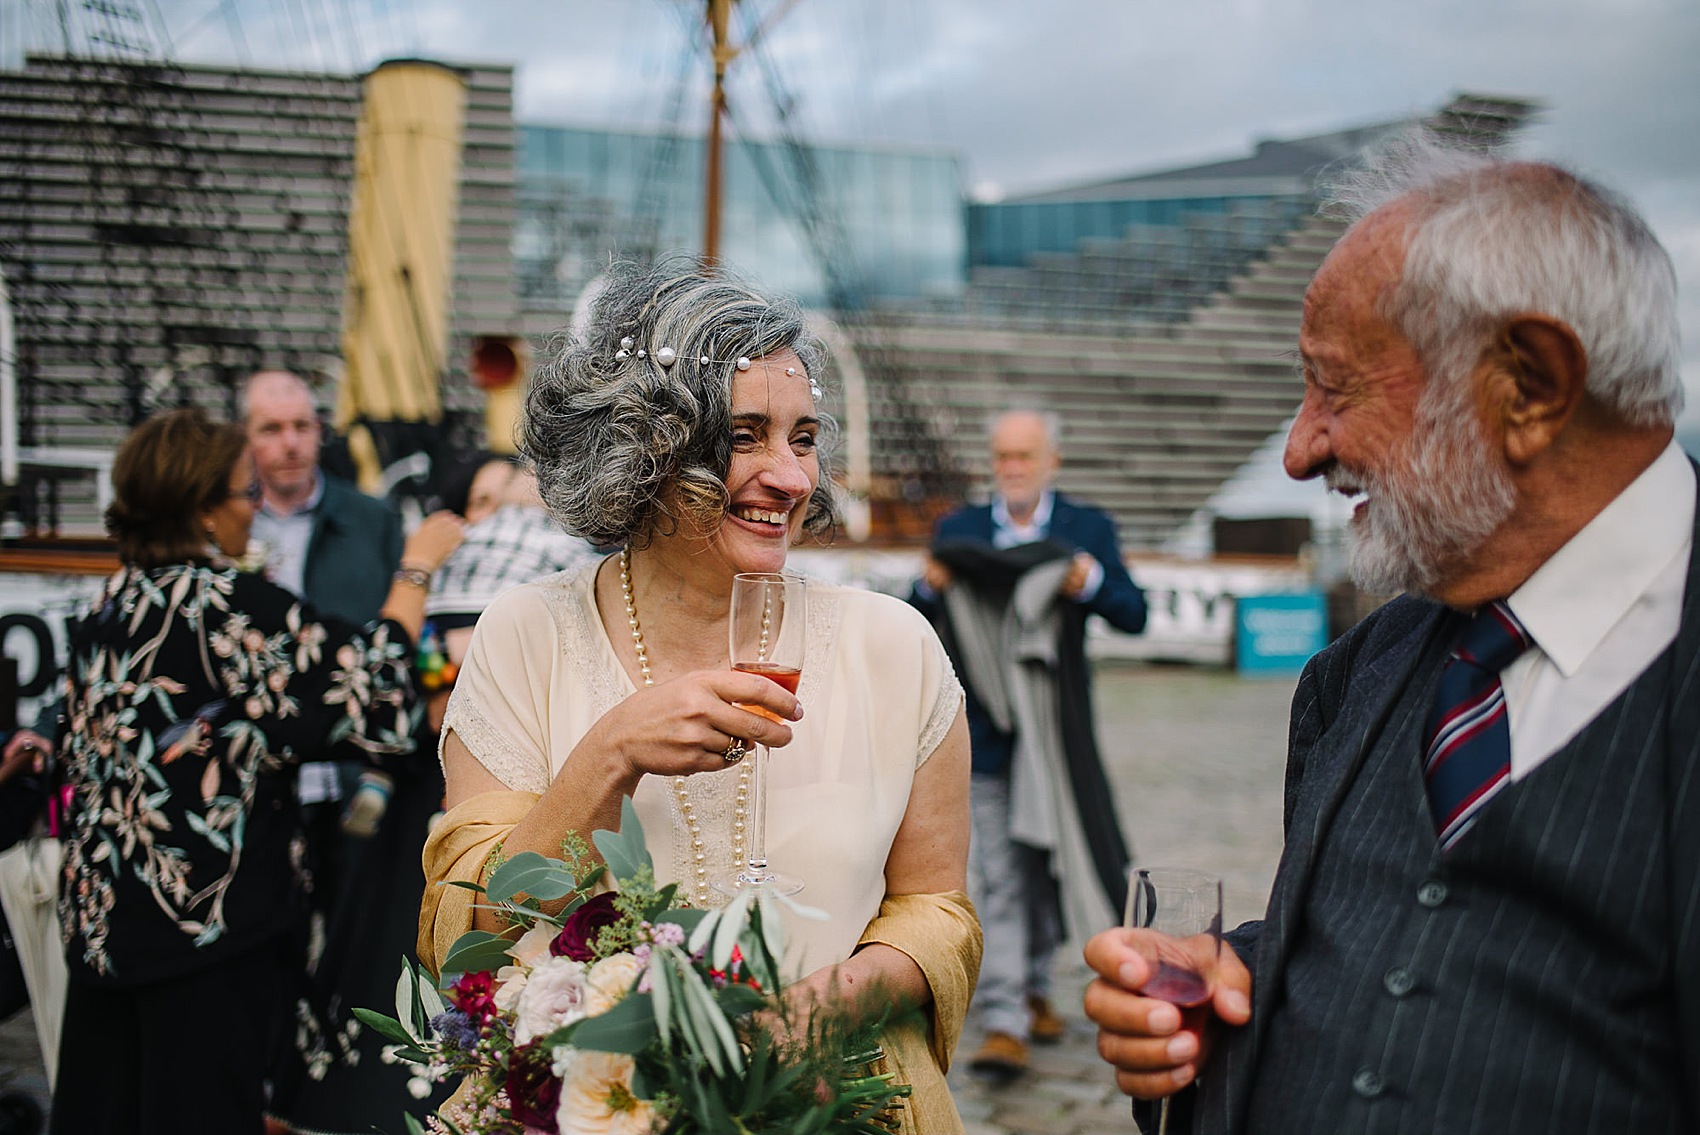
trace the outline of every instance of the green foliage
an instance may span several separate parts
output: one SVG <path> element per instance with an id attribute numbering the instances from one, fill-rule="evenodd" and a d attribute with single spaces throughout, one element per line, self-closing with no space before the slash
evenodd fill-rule
<path id="1" fill-rule="evenodd" d="M 601 886 L 605 868 L 618 882 L 611 919 L 589 943 L 591 965 L 626 954 L 643 963 L 640 982 L 603 1013 L 571 1022 L 540 1041 L 544 1051 L 525 1050 L 534 1062 L 559 1046 L 633 1056 L 636 1063 L 629 1091 L 649 1103 L 661 1129 L 672 1135 L 889 1135 L 896 1125 L 892 1110 L 910 1090 L 866 1069 L 878 1052 L 879 1022 L 853 1027 L 827 1010 L 816 1009 L 806 1025 L 792 1017 L 783 994 L 784 918 L 825 916 L 765 890 L 747 888 L 718 910 L 677 909 L 677 885 L 658 886 L 640 823 L 629 799 L 622 802 L 621 831 L 592 833 L 601 864 L 576 834 L 562 842 L 562 860 L 524 851 L 506 859 L 497 848 L 487 865 L 484 908 L 503 911 L 518 927 L 559 929 Z M 407 963 L 397 985 L 396 1018 L 357 1008 L 356 1016 L 394 1046 L 401 1058 L 473 1077 L 467 1121 L 457 1128 L 446 1116 L 439 1121 L 458 1135 L 514 1135 L 519 1127 L 499 1100 L 513 1048 L 510 1016 L 499 1014 L 476 1027 L 477 1041 L 456 1043 L 432 1035 L 431 1023 L 448 1005 L 423 968 Z M 443 987 L 483 988 L 482 995 L 453 989 L 450 998 L 483 996 L 487 1014 L 492 983 L 481 976 L 516 964 L 512 937 L 472 931 L 458 938 L 444 962 Z M 545 914 L 541 905 L 565 900 L 559 914 Z M 593 920 L 574 927 L 580 941 Z"/>
<path id="2" fill-rule="evenodd" d="M 487 932 L 473 930 L 456 939 L 443 963 L 443 976 L 445 983 L 461 973 L 493 972 L 513 961 L 507 952 L 513 943 L 505 937 Z"/>

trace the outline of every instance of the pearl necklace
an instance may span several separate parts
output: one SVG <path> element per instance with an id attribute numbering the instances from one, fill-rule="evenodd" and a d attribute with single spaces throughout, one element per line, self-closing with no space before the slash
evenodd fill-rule
<path id="1" fill-rule="evenodd" d="M 692 905 L 704 909 L 713 904 L 714 893 L 710 889 L 706 842 L 687 789 L 687 776 L 674 775 L 672 785 L 681 818 L 689 834 L 691 846 L 690 870 L 694 874 L 690 882 Z M 647 688 L 655 685 L 652 670 L 636 609 L 630 575 L 628 549 L 620 550 L 620 583 L 628 623 L 643 682 Z M 734 871 L 745 867 L 745 835 L 750 772 L 748 762 L 742 762 L 739 769 L 732 823 L 731 866 Z"/>

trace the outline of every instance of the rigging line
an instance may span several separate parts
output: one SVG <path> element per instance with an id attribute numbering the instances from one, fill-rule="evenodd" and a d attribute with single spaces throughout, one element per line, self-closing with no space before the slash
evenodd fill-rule
<path id="1" fill-rule="evenodd" d="M 187 30 L 176 41 L 179 46 L 191 43 L 219 14 L 227 0 L 218 0 L 204 11 L 201 16 L 191 22 Z"/>
<path id="2" fill-rule="evenodd" d="M 924 96 L 929 122 L 929 144 L 941 148 L 950 134 L 948 114 L 939 85 L 925 79 L 926 59 L 924 52 L 917 61 L 923 76 L 919 80 L 925 92 Z M 937 41 L 932 32 L 932 21 L 923 26 L 923 11 L 936 18 L 936 12 L 926 9 L 920 0 L 910 0 L 908 8 L 913 24 L 912 44 L 934 45 Z"/>
<path id="3" fill-rule="evenodd" d="M 175 45 L 163 12 L 156 0 L 145 0 L 146 7 L 152 11 L 153 17 L 153 25 L 156 26 L 159 40 L 158 49 L 161 59 L 171 60 L 175 52 Z"/>
<path id="4" fill-rule="evenodd" d="M 289 24 L 295 47 L 295 67 L 301 71 L 309 70 L 306 62 L 310 43 L 303 28 L 298 0 L 284 0 L 282 6 Z"/>
<path id="5" fill-rule="evenodd" d="M 242 65 L 246 67 L 250 65 L 252 56 L 240 15 L 236 8 L 234 0 L 222 0 L 221 7 L 225 13 L 227 29 Z"/>
<path id="6" fill-rule="evenodd" d="M 790 96 L 770 52 L 759 45 L 753 53 L 768 89 L 770 100 L 778 116 L 780 141 L 792 168 L 799 218 L 818 259 L 828 287 L 828 301 L 840 311 L 859 310 L 865 297 L 852 246 L 839 209 L 829 194 L 819 168 L 818 154 L 801 140 L 793 120 L 794 99 Z"/>
<path id="7" fill-rule="evenodd" d="M 353 11 L 351 0 L 336 0 L 342 11 L 342 23 L 347 32 L 351 61 L 351 72 L 359 72 L 367 59 L 359 26 Z"/>
<path id="8" fill-rule="evenodd" d="M 416 5 L 409 0 L 402 0 L 402 10 L 405 14 L 409 26 L 408 31 L 407 49 L 409 54 L 416 55 L 421 54 L 422 38 Z"/>
<path id="9" fill-rule="evenodd" d="M 339 28 L 333 0 L 315 0 L 320 19 L 326 38 L 332 46 L 332 66 L 344 68 L 349 74 L 357 70 L 358 64 L 352 53 L 352 44 L 351 37 L 343 33 L 348 29 Z"/>
<path id="10" fill-rule="evenodd" d="M 640 238 L 658 246 L 667 204 L 666 187 L 671 186 L 679 152 L 684 98 L 695 55 L 695 45 L 687 37 L 681 44 L 662 129 L 652 139 L 640 179 L 635 220 Z"/>

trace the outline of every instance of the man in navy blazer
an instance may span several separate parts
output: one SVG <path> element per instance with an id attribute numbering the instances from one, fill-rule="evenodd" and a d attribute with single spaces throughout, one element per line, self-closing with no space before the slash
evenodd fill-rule
<path id="1" fill-rule="evenodd" d="M 1345 197 L 1361 215 L 1319 268 L 1306 296 L 1300 339 L 1305 394 L 1287 442 L 1286 471 L 1362 499 L 1349 526 L 1351 572 L 1364 589 L 1397 597 L 1311 661 L 1294 696 L 1284 814 L 1286 844 L 1264 920 L 1231 931 L 1218 959 L 1197 939 L 1186 943 L 1215 988 L 1208 1008 L 1185 1024 L 1177 1008 L 1138 993 L 1152 973 L 1150 931 L 1106 930 L 1085 951 L 1098 976 L 1085 1000 L 1122 1089 L 1144 1101 L 1172 1096 L 1198 1132 L 1446 1132 L 1450 1135 L 1606 1135 L 1700 1131 L 1700 562 L 1695 558 L 1697 470 L 1672 439 L 1682 403 L 1675 276 L 1668 255 L 1636 211 L 1616 195 L 1553 165 L 1487 159 L 1417 137 L 1371 167 Z"/>
<path id="2" fill-rule="evenodd" d="M 1014 1078 L 1028 1067 L 1028 1039 L 1052 1044 L 1063 1036 L 1064 1024 L 1049 1003 L 1049 971 L 1054 950 L 1064 937 L 1055 857 L 1012 836 L 1011 772 L 1017 737 L 1013 729 L 999 727 L 967 669 L 959 665 L 967 690 L 966 711 L 971 734 L 973 827 L 970 879 L 987 942 L 976 1002 L 987 1039 L 969 1062 L 978 1073 L 1000 1081 Z M 994 422 L 989 437 L 995 494 L 988 505 L 963 508 L 938 522 L 930 554 L 911 600 L 938 623 L 946 591 L 963 583 L 943 561 L 944 549 L 1034 549 L 1042 556 L 1070 556 L 1057 592 L 1080 613 L 1062 633 L 1073 636 L 1060 653 L 1082 659 L 1084 614 L 1098 614 L 1122 631 L 1141 632 L 1147 615 L 1144 596 L 1125 568 L 1112 519 L 1101 510 L 1066 498 L 1052 487 L 1061 462 L 1057 415 L 1023 410 L 1003 413 Z M 1098 812 L 1104 872 L 1118 877 L 1125 868 L 1125 850 L 1110 807 Z M 1103 778 L 1087 720 L 1081 736 L 1064 736 L 1062 743 L 1076 763 L 1075 771 L 1101 787 Z M 1089 718 L 1088 675 L 1069 671 L 1079 702 Z M 1106 791 L 1092 792 L 1088 808 L 1106 803 Z M 1093 886 L 1091 879 L 1065 879 L 1064 885 Z"/>

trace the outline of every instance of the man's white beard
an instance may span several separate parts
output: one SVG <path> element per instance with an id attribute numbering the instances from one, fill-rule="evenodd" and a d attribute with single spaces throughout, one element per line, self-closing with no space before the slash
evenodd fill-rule
<path id="1" fill-rule="evenodd" d="M 1348 526 L 1348 571 L 1358 587 L 1371 594 L 1390 595 L 1405 591 L 1426 596 L 1497 530 L 1515 508 L 1515 492 L 1508 473 L 1488 446 L 1469 401 L 1466 384 L 1457 383 L 1454 392 L 1440 393 L 1433 387 L 1420 404 L 1408 443 L 1394 459 L 1395 474 L 1384 476 L 1363 472 L 1330 473 L 1328 482 L 1354 483 L 1369 495 L 1368 505 Z"/>

